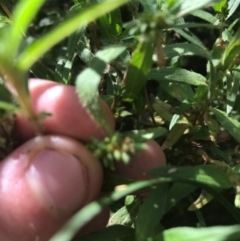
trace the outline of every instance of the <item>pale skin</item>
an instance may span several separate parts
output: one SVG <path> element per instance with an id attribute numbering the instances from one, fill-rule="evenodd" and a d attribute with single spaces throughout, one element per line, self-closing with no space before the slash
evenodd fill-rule
<path id="1" fill-rule="evenodd" d="M 52 113 L 52 116 L 48 117 L 43 121 L 42 126 L 45 135 L 42 137 L 36 137 L 30 123 L 21 114 L 17 115 L 15 130 L 16 136 L 24 143 L 4 159 L 0 164 L 0 240 L 9 241 L 21 240 L 28 241 L 46 241 L 53 234 L 80 208 L 98 197 L 100 193 L 103 175 L 101 164 L 84 146 L 81 142 L 87 142 L 94 136 L 101 139 L 105 136 L 104 131 L 96 125 L 87 112 L 81 105 L 73 87 L 60 85 L 50 81 L 38 80 L 31 80 L 29 86 L 33 107 L 36 112 L 44 111 Z M 150 158 L 155 159 L 151 156 L 158 156 L 160 159 L 151 167 L 164 165 L 166 161 L 159 146 L 152 145 L 155 147 L 149 149 Z M 108 215 L 106 211 L 101 217 L 92 224 L 93 230 L 107 223 Z M 101 102 L 104 111 L 109 121 L 111 128 L 114 129 L 114 119 L 109 109 L 105 103 Z M 146 158 L 148 150 L 139 155 L 137 159 L 141 160 L 141 155 Z"/>

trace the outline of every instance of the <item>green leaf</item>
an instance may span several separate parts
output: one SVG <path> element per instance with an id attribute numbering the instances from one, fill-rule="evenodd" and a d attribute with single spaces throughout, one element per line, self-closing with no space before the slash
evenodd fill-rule
<path id="1" fill-rule="evenodd" d="M 153 79 L 161 81 L 169 81 L 173 82 L 189 84 L 197 86 L 199 85 L 203 85 L 207 86 L 206 79 L 205 77 L 200 74 L 183 69 L 179 68 L 167 67 L 163 68 L 162 68 L 159 70 L 155 69 L 151 69 L 148 75 L 149 80 L 150 79 Z"/>
<path id="2" fill-rule="evenodd" d="M 149 36 L 142 36 L 140 41 L 135 49 L 131 60 L 127 70 L 125 81 L 125 88 L 124 99 L 127 101 L 131 101 L 139 95 L 139 93 L 147 81 L 147 75 L 151 67 L 153 62 L 152 57 L 154 49 L 153 45 L 154 41 L 153 37 Z"/>
<path id="3" fill-rule="evenodd" d="M 13 12 L 12 22 L 11 27 L 7 33 L 6 40 L 5 38 L 6 43 L 5 47 L 7 48 L 7 52 L 11 53 L 14 55 L 16 54 L 18 50 L 25 33 L 28 27 L 36 16 L 39 10 L 46 0 L 34 0 L 36 1 L 28 0 L 23 0 L 19 1 Z"/>
<path id="4" fill-rule="evenodd" d="M 159 82 L 160 88 L 167 92 L 170 95 L 178 100 L 182 102 L 183 101 L 187 99 L 188 100 L 191 102 L 194 100 L 194 94 L 193 90 L 191 86 L 187 84 L 171 82 L 167 82 L 159 80 Z M 205 86 L 199 85 L 202 87 L 207 87 Z"/>
<path id="5" fill-rule="evenodd" d="M 172 4 L 171 8 L 169 9 L 171 13 L 177 17 L 181 17 L 194 11 L 201 8 L 209 6 L 220 0 L 208 0 L 194 1 L 194 5 L 192 0 L 178 0 L 180 1 L 175 1 L 175 4 Z"/>
<path id="6" fill-rule="evenodd" d="M 203 228 L 202 228 L 181 227 L 169 229 L 157 235 L 153 238 L 148 240 L 149 241 L 197 241 L 201 240 L 208 241 L 235 241 L 239 240 L 240 230 L 240 225 L 234 225 L 230 226 L 219 226 Z"/>
<path id="7" fill-rule="evenodd" d="M 145 198 L 142 205 L 141 205 L 138 213 L 137 216 L 135 224 L 136 231 L 136 241 L 145 241 L 146 239 L 154 234 L 157 227 L 164 213 L 164 208 L 166 204 L 167 196 L 167 192 L 168 186 L 169 185 L 165 184 L 154 188 L 155 189 L 151 190 Z"/>
<path id="8" fill-rule="evenodd" d="M 80 73 L 77 78 L 76 83 L 76 89 L 80 100 L 84 107 L 88 108 L 87 109 L 95 120 L 97 124 L 104 128 L 104 130 L 110 135 L 112 134 L 112 130 L 109 127 L 108 121 L 107 121 L 105 116 L 102 111 L 99 101 L 98 87 L 103 73 L 108 63 L 116 58 L 126 50 L 126 46 L 113 46 L 107 48 L 103 50 L 98 51 L 94 58 L 92 60 L 89 67 Z"/>
<path id="9" fill-rule="evenodd" d="M 176 112 L 173 116 L 169 125 L 169 130 L 171 130 L 174 125 L 180 120 L 181 121 L 180 117 L 183 116 L 181 115 L 192 107 L 192 104 L 190 103 L 186 100 L 184 100 L 179 107 Z"/>
<path id="10" fill-rule="evenodd" d="M 164 150 L 168 148 L 173 146 L 173 145 L 177 143 L 177 142 L 182 136 L 185 131 L 189 128 L 190 124 L 186 122 L 187 123 L 177 123 L 173 126 L 168 135 L 166 139 L 162 145 L 162 149 Z"/>
<path id="11" fill-rule="evenodd" d="M 210 13 L 206 11 L 202 10 L 198 9 L 200 10 L 197 10 L 191 13 L 191 15 L 196 16 L 194 17 L 198 17 L 212 24 L 215 24 L 218 19 L 213 15 Z"/>
<path id="12" fill-rule="evenodd" d="M 149 98 L 151 98 L 151 104 L 153 108 L 162 119 L 166 121 L 170 122 L 173 116 L 174 115 L 170 112 L 172 112 L 172 106 L 165 102 L 155 98 L 153 96 Z"/>
<path id="13" fill-rule="evenodd" d="M 43 55 L 56 44 L 75 31 L 81 27 L 86 25 L 86 23 L 93 21 L 96 19 L 128 2 L 130 0 L 106 0 L 99 3 L 93 5 L 85 9 L 81 8 L 69 17 L 65 19 L 62 23 L 44 36 L 35 41 L 34 43 L 25 49 L 19 57 L 16 63 L 18 67 L 22 70 L 27 70 Z"/>
<path id="14" fill-rule="evenodd" d="M 215 11 L 216 12 L 222 13 L 227 2 L 227 0 L 223 0 L 219 1 L 219 2 L 214 4 L 213 7 L 213 8 Z"/>
<path id="15" fill-rule="evenodd" d="M 240 0 L 229 0 L 228 3 L 228 11 L 229 11 L 226 19 L 227 19 L 233 15 L 233 14 L 237 9 L 240 3 Z"/>
<path id="16" fill-rule="evenodd" d="M 7 102 L 1 101 L 0 102 L 0 109 L 3 109 L 8 111 L 23 112 L 23 110 L 19 107 Z"/>
<path id="17" fill-rule="evenodd" d="M 235 104 L 235 103 L 239 89 L 240 83 L 240 72 L 238 71 L 233 71 L 232 74 L 232 76 L 227 76 L 227 97 L 226 95 L 227 101 L 227 114 L 229 114 L 232 110 Z"/>
<path id="18" fill-rule="evenodd" d="M 239 53 L 240 51 L 240 30 L 238 30 L 228 45 L 224 52 L 222 56 L 221 62 L 225 69 L 228 69 L 233 63 L 234 65 L 234 60 Z"/>
<path id="19" fill-rule="evenodd" d="M 198 37 L 190 31 L 186 29 L 182 29 L 174 28 L 173 30 L 180 35 L 190 42 L 199 46 L 203 49 L 206 49 L 204 45 Z"/>
<path id="20" fill-rule="evenodd" d="M 173 44 L 167 45 L 164 49 L 165 53 L 168 58 L 172 58 L 178 56 L 193 56 L 195 55 L 200 56 L 205 58 L 210 59 L 211 57 L 210 53 L 206 50 L 202 48 L 198 45 L 190 43 L 175 43 L 177 44 Z"/>
<path id="21" fill-rule="evenodd" d="M 139 201 L 134 201 L 134 202 L 125 206 L 124 206 L 121 208 L 110 217 L 110 224 L 113 225 L 120 224 L 125 226 L 129 226 L 129 227 L 133 225 L 134 221 L 138 211 L 139 207 Z"/>
<path id="22" fill-rule="evenodd" d="M 224 112 L 218 109 L 214 109 L 212 110 L 215 115 L 217 119 L 220 123 L 232 136 L 239 144 L 240 142 L 240 134 L 239 136 L 240 128 L 240 123 L 236 120 L 230 117 Z"/>
<path id="23" fill-rule="evenodd" d="M 171 178 L 176 181 L 185 180 L 193 180 L 199 183 L 205 184 L 212 187 L 219 188 L 228 188 L 232 187 L 232 184 L 229 179 L 225 172 L 223 170 L 210 165 L 199 165 L 193 167 L 189 166 L 179 167 L 174 167 L 166 166 L 168 167 L 163 167 L 149 171 L 148 173 L 153 176 L 157 176 L 162 177 Z"/>
<path id="24" fill-rule="evenodd" d="M 129 227 L 126 227 L 122 225 L 114 225 L 90 234 L 86 236 L 75 239 L 72 241 L 119 241 L 133 241 L 134 239 L 134 229 Z"/>

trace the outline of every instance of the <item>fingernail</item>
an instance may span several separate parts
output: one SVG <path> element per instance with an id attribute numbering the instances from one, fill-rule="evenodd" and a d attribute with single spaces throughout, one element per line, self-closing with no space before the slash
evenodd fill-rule
<path id="1" fill-rule="evenodd" d="M 87 181 L 88 179 L 86 170 L 84 166 L 80 164 L 79 160 L 74 156 L 69 153 L 55 150 L 53 149 L 46 149 L 39 151 L 34 155 L 26 175 L 29 185 L 35 196 L 42 206 L 55 215 L 70 215 L 85 204 L 85 199 L 87 195 Z"/>

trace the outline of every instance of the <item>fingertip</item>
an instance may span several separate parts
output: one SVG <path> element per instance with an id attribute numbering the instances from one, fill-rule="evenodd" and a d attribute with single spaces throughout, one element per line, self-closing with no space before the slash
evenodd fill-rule
<path id="1" fill-rule="evenodd" d="M 20 240 L 29 241 L 39 239 L 45 241 L 58 229 L 62 226 L 67 219 L 76 211 L 97 197 L 100 191 L 103 177 L 102 169 L 100 164 L 85 147 L 76 141 L 69 138 L 58 136 L 46 136 L 42 137 L 37 137 L 21 146 L 10 155 L 3 160 L 0 167 L 0 184 L 1 188 L 0 203 L 0 240 L 7 240 L 2 237 L 7 237 L 9 241 L 22 239 Z"/>
<path id="2" fill-rule="evenodd" d="M 44 134 L 56 134 L 65 135 L 86 142 L 90 141 L 94 137 L 102 140 L 106 134 L 101 126 L 100 128 L 88 111 L 82 105 L 73 86 L 64 85 L 51 81 L 36 79 L 31 79 L 29 82 L 29 89 L 33 108 L 36 113 L 46 112 L 50 114 L 41 123 Z M 20 112 L 16 116 L 14 131 L 16 138 L 22 142 L 34 137 L 34 130 L 28 120 Z M 114 130 L 115 126 L 115 121 L 110 109 L 104 101 L 100 99 L 100 104 L 105 115 L 109 123 L 110 128 Z"/>

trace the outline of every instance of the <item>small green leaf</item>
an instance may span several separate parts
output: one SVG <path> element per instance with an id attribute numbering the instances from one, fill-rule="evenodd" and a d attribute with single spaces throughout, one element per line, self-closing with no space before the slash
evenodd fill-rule
<path id="1" fill-rule="evenodd" d="M 214 12 L 222 13 L 226 5 L 227 1 L 228 0 L 223 0 L 219 1 L 219 2 L 214 4 L 213 7 L 213 9 L 216 11 Z"/>
<path id="2" fill-rule="evenodd" d="M 155 231 L 164 213 L 164 208 L 166 204 L 167 197 L 167 193 L 168 185 L 164 184 L 157 187 L 150 191 L 146 197 L 145 198 L 142 205 L 141 205 L 138 213 L 137 216 L 135 224 L 136 231 L 136 241 L 144 241 L 155 233 Z"/>
<path id="3" fill-rule="evenodd" d="M 177 44 L 173 44 L 167 45 L 164 49 L 165 53 L 168 58 L 172 58 L 178 56 L 193 56 L 195 55 L 200 56 L 205 58 L 210 59 L 211 57 L 210 53 L 206 50 L 202 48 L 198 45 L 190 43 L 175 43 Z"/>
<path id="4" fill-rule="evenodd" d="M 240 134 L 239 136 L 240 130 L 240 123 L 236 120 L 230 117 L 224 112 L 218 109 L 213 109 L 213 113 L 214 113 L 217 119 L 220 123 L 232 136 L 239 144 L 240 142 Z"/>
<path id="5" fill-rule="evenodd" d="M 186 100 L 184 100 L 179 107 L 176 112 L 173 116 L 169 125 L 169 130 L 171 130 L 176 123 L 180 120 L 180 118 L 182 115 L 183 114 L 192 107 L 192 104 L 190 103 Z"/>
<path id="6" fill-rule="evenodd" d="M 151 104 L 153 108 L 162 119 L 166 121 L 170 122 L 173 116 L 172 111 L 172 106 L 167 103 L 158 99 L 153 98 L 155 97 L 150 97 L 151 99 Z"/>
<path id="7" fill-rule="evenodd" d="M 103 50 L 98 51 L 94 58 L 92 60 L 89 67 L 79 74 L 76 81 L 76 87 L 79 98 L 84 107 L 88 108 L 87 109 L 98 124 L 110 135 L 112 134 L 112 130 L 110 128 L 105 116 L 102 111 L 101 107 L 99 103 L 99 99 L 98 88 L 102 74 L 106 68 L 107 64 L 116 58 L 125 51 L 126 47 L 124 46 L 113 46 L 107 48 Z"/>
<path id="8" fill-rule="evenodd" d="M 232 110 L 235 104 L 235 103 L 239 89 L 240 83 L 240 72 L 238 71 L 233 71 L 232 76 L 227 76 L 227 97 L 226 95 L 227 101 L 227 114 L 229 114 Z M 238 69 L 239 71 L 239 68 Z"/>
<path id="9" fill-rule="evenodd" d="M 198 17 L 212 24 L 215 24 L 216 23 L 218 19 L 215 16 L 208 12 L 200 9 L 198 10 L 197 10 L 191 13 L 191 15 L 196 16 L 194 17 Z"/>
<path id="10" fill-rule="evenodd" d="M 151 70 L 148 75 L 149 80 L 150 79 L 153 79 L 161 81 L 169 81 L 181 83 L 189 84 L 197 86 L 200 85 L 207 85 L 205 77 L 197 73 L 189 71 L 184 69 L 178 68 L 168 67 L 164 67 L 166 68 L 162 68 L 159 70 L 155 69 L 151 69 Z"/>
<path id="11" fill-rule="evenodd" d="M 189 30 L 187 29 L 182 29 L 174 28 L 173 30 L 187 40 L 191 43 L 195 44 L 199 46 L 203 49 L 207 49 L 206 48 L 200 39 L 194 34 Z"/>
<path id="12" fill-rule="evenodd" d="M 234 65 L 234 60 L 239 53 L 240 51 L 240 31 L 239 29 L 231 40 L 224 52 L 222 56 L 221 62 L 225 69 L 228 69 L 233 63 Z"/>
<path id="13" fill-rule="evenodd" d="M 170 95 L 178 100 L 182 102 L 183 101 L 186 99 L 190 101 L 191 103 L 194 99 L 194 93 L 192 88 L 190 85 L 182 83 L 171 82 L 161 81 L 159 78 L 159 82 L 160 88 L 167 92 Z M 205 87 L 206 89 L 206 86 L 201 85 L 197 87 Z"/>
<path id="14" fill-rule="evenodd" d="M 162 146 L 163 151 L 164 150 L 168 148 L 173 146 L 173 145 L 177 143 L 177 142 L 182 136 L 185 131 L 189 128 L 190 124 L 188 123 L 176 123 L 172 128 L 169 133 L 167 137 Z"/>
<path id="15" fill-rule="evenodd" d="M 131 60 L 126 74 L 125 83 L 125 88 L 124 99 L 127 101 L 131 101 L 139 95 L 139 93 L 147 81 L 147 75 L 151 67 L 153 62 L 152 57 L 154 49 L 153 45 L 154 41 L 153 37 L 149 36 L 142 36 L 140 41 L 135 49 Z"/>
<path id="16" fill-rule="evenodd" d="M 139 208 L 139 201 L 135 201 L 129 205 L 124 206 L 121 208 L 111 216 L 110 221 L 110 225 L 114 225 L 119 224 L 126 226 L 132 226 L 134 222 L 136 216 Z"/>

